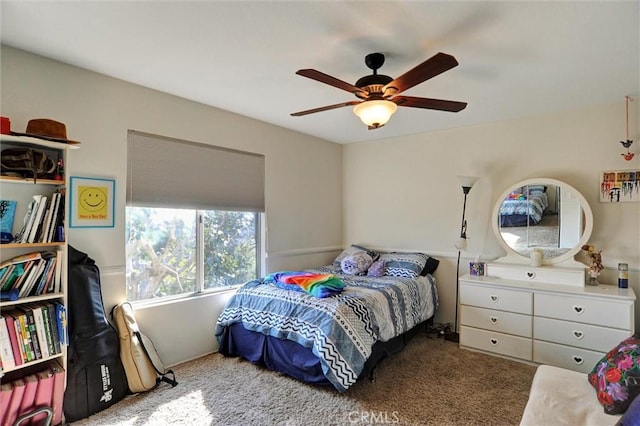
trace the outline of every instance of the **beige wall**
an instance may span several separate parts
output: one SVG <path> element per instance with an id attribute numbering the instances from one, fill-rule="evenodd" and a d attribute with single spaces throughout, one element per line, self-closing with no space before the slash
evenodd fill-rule
<path id="1" fill-rule="evenodd" d="M 629 163 L 619 155 L 625 150 L 618 141 L 625 138 L 625 101 L 622 93 L 620 102 L 581 110 L 422 134 L 375 142 L 346 145 L 344 149 L 344 217 L 344 243 L 359 242 L 381 247 L 423 250 L 444 260 L 437 273 L 442 305 L 437 319 L 452 322 L 455 297 L 455 240 L 459 237 L 463 195 L 457 175 L 473 175 L 481 178 L 468 195 L 467 208 L 469 246 L 461 262 L 463 272 L 469 269 L 464 266 L 472 258 L 493 259 L 504 254 L 493 234 L 490 217 L 498 196 L 512 185 L 524 179 L 546 177 L 566 182 L 584 195 L 593 212 L 594 228 L 590 242 L 603 251 L 604 270 L 602 282 L 617 283 L 617 262 L 627 262 L 633 271 L 630 284 L 640 296 L 637 270 L 640 266 L 640 203 L 609 204 L 599 202 L 599 185 L 600 171 L 640 168 L 640 153 Z M 634 140 L 638 140 L 638 101 L 630 106 L 631 134 Z"/>
<path id="2" fill-rule="evenodd" d="M 70 229 L 68 235 L 70 244 L 94 258 L 102 271 L 104 304 L 108 308 L 125 299 L 124 271 L 125 257 L 124 231 L 127 133 L 129 129 L 265 154 L 265 188 L 268 270 L 308 266 L 313 261 L 331 259 L 341 244 L 342 148 L 338 145 L 251 119 L 50 60 L 2 45 L 1 58 L 1 114 L 10 117 L 14 131 L 24 131 L 30 118 L 51 118 L 66 123 L 69 137 L 82 142 L 80 149 L 71 152 L 67 173 L 76 176 L 116 178 L 116 223 L 114 229 Z M 215 350 L 213 327 L 225 297 L 202 297 L 172 306 L 167 305 L 139 310 L 137 317 L 142 328 L 155 342 L 166 363 L 170 364 Z M 314 170 L 314 163 L 323 167 Z M 202 314 L 194 318 L 193 311 Z M 179 173 L 178 169 L 166 173 Z"/>

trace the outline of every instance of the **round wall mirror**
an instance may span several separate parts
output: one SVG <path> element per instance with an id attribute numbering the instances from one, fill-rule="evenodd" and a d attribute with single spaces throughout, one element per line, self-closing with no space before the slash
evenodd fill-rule
<path id="1" fill-rule="evenodd" d="M 593 218 L 591 210 L 585 198 L 574 188 L 563 182 L 546 178 L 537 178 L 518 182 L 499 196 L 492 215 L 493 229 L 498 240 L 507 252 L 507 258 L 522 262 L 529 262 L 531 252 L 536 248 L 543 252 L 543 264 L 554 264 L 573 259 L 590 238 L 593 226 Z"/>

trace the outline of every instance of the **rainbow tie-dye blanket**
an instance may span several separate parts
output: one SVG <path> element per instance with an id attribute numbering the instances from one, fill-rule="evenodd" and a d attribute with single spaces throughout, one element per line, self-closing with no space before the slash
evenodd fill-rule
<path id="1" fill-rule="evenodd" d="M 284 271 L 271 274 L 264 278 L 264 282 L 272 284 L 280 288 L 305 292 L 313 296 L 320 298 L 329 297 L 342 291 L 345 286 L 344 282 L 339 278 L 332 274 L 325 274 L 300 271 Z"/>

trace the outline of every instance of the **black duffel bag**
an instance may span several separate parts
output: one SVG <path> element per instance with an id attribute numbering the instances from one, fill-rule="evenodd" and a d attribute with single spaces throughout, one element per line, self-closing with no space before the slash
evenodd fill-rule
<path id="1" fill-rule="evenodd" d="M 128 391 L 127 378 L 119 355 L 119 338 L 115 329 L 107 320 L 104 309 L 101 291 L 99 268 L 89 256 L 69 246 L 68 273 L 68 326 L 69 338 L 67 376 L 67 385 L 64 396 L 63 411 L 67 422 L 75 421 L 89 416 L 103 410 L 124 398 Z"/>

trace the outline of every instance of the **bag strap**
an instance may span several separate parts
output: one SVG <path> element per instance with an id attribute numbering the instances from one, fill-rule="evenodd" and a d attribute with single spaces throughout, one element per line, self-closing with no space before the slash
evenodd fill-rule
<path id="1" fill-rule="evenodd" d="M 170 369 L 163 372 L 159 370 L 154 361 L 154 357 L 151 356 L 147 348 L 144 343 L 143 335 L 139 331 L 135 331 L 134 334 L 138 339 L 145 354 L 146 354 L 154 368 L 160 377 L 156 378 L 156 383 L 159 384 L 162 382 L 165 382 L 169 384 L 174 388 L 178 383 L 175 378 L 175 373 Z M 168 375 L 173 376 L 169 379 Z"/>

